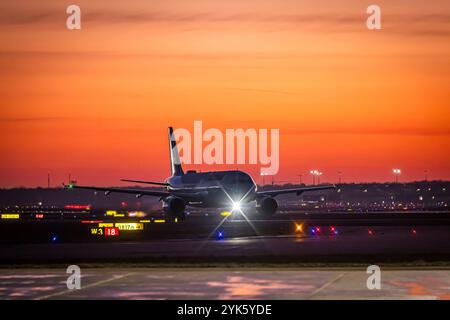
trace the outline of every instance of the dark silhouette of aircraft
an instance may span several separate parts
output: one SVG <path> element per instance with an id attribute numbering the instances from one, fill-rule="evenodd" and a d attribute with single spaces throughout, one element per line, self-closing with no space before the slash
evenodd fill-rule
<path id="1" fill-rule="evenodd" d="M 116 193 L 133 194 L 138 198 L 144 196 L 155 196 L 161 199 L 165 212 L 179 218 L 184 219 L 186 206 L 210 208 L 226 208 L 232 211 L 240 211 L 242 205 L 255 202 L 257 211 L 264 215 L 273 215 L 278 208 L 278 204 L 274 197 L 283 194 L 294 193 L 298 195 L 304 192 L 331 189 L 335 188 L 335 185 L 312 186 L 295 188 L 258 191 L 255 182 L 249 174 L 239 170 L 203 172 L 190 171 L 184 172 L 182 167 L 172 126 L 168 128 L 169 137 L 171 176 L 162 182 L 122 179 L 123 181 L 153 185 L 163 186 L 167 189 L 163 191 L 149 190 L 136 190 L 125 188 L 108 188 L 88 186 L 81 186 L 71 183 L 64 187 L 70 189 L 85 189 L 97 191 L 102 191 L 107 195 L 114 192 Z"/>

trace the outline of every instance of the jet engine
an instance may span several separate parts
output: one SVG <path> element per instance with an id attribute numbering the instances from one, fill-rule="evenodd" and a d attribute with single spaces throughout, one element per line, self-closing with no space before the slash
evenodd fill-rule
<path id="1" fill-rule="evenodd" d="M 276 211 L 278 207 L 277 201 L 271 197 L 265 197 L 257 201 L 257 211 L 261 214 L 269 216 L 269 215 L 273 215 Z"/>
<path id="2" fill-rule="evenodd" d="M 180 198 L 172 196 L 170 196 L 163 200 L 163 208 L 166 214 L 169 214 L 183 219 L 185 216 L 185 210 L 186 204 L 184 200 Z"/>

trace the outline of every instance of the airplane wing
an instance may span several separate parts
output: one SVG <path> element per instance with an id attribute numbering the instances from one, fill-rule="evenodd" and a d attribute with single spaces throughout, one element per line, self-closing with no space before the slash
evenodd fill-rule
<path id="1" fill-rule="evenodd" d="M 158 185 L 163 186 L 169 186 L 169 184 L 164 182 L 156 182 L 150 181 L 136 180 L 124 179 L 120 179 L 120 181 L 129 182 L 139 183 L 144 184 Z"/>
<path id="2" fill-rule="evenodd" d="M 131 189 L 117 188 L 109 188 L 86 186 L 80 186 L 73 184 L 65 185 L 64 184 L 64 188 L 69 189 L 81 189 L 97 191 L 102 191 L 105 195 L 109 195 L 111 193 L 117 193 L 134 194 L 138 198 L 145 196 L 154 196 L 162 198 L 165 198 L 171 195 L 183 198 L 186 201 L 201 201 L 203 198 L 201 194 L 195 193 L 173 193 L 166 191 L 142 190 Z"/>
<path id="3" fill-rule="evenodd" d="M 118 193 L 133 194 L 137 197 L 145 196 L 149 196 L 166 197 L 170 195 L 170 193 L 166 191 L 156 191 L 128 189 L 116 188 L 90 187 L 92 186 L 80 186 L 72 184 L 68 184 L 70 185 L 65 185 L 63 186 L 67 189 L 83 189 L 97 191 L 101 191 L 105 193 L 105 195 L 107 195 L 111 193 Z"/>
<path id="4" fill-rule="evenodd" d="M 296 193 L 296 195 L 299 195 L 304 192 L 311 191 L 316 191 L 332 189 L 336 188 L 336 186 L 334 185 L 326 185 L 322 186 L 306 187 L 299 188 L 281 189 L 277 190 L 261 191 L 257 192 L 257 197 L 264 196 L 271 196 L 273 197 L 281 194 Z"/>

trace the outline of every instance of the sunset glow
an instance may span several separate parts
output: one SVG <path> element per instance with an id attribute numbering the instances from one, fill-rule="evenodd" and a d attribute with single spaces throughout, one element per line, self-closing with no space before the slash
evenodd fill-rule
<path id="1" fill-rule="evenodd" d="M 393 168 L 401 168 L 400 181 L 431 179 L 450 179 L 450 90 L 450 1 L 376 1 L 382 9 L 382 30 L 371 31 L 366 28 L 366 8 L 372 2 L 356 0 L 340 2 L 329 0 L 312 1 L 270 0 L 184 1 L 180 0 L 76 1 L 82 11 L 82 29 L 70 31 L 65 28 L 66 8 L 71 1 L 17 1 L 0 4 L 0 102 L 0 178 L 0 187 L 46 186 L 48 172 L 55 187 L 66 181 L 69 173 L 85 185 L 125 185 L 119 178 L 137 178 L 160 181 L 169 175 L 168 126 L 192 129 L 195 120 L 202 120 L 206 128 L 275 128 L 280 129 L 280 170 L 273 180 L 298 182 L 301 173 L 304 182 L 312 184 L 311 169 L 323 171 L 322 182 L 337 182 L 341 171 L 343 182 L 394 181 Z M 222 170 L 237 168 L 229 165 L 190 165 L 189 170 Z M 253 174 L 256 181 L 261 182 L 259 166 L 246 165 L 238 168 Z"/>

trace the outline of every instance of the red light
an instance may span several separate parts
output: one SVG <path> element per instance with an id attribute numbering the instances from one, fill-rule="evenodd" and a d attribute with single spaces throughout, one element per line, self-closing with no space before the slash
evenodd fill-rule
<path id="1" fill-rule="evenodd" d="M 368 230 L 368 234 L 372 236 L 374 234 L 373 230 L 369 229 Z"/>
<path id="2" fill-rule="evenodd" d="M 92 224 L 101 223 L 104 221 L 98 220 L 82 220 L 81 223 L 86 224 Z"/>
<path id="3" fill-rule="evenodd" d="M 117 228 L 107 227 L 103 230 L 105 230 L 105 236 L 118 236 L 119 234 L 119 229 Z"/>
<path id="4" fill-rule="evenodd" d="M 127 205 L 127 203 L 123 201 L 122 200 L 121 205 L 122 207 L 126 207 Z"/>
<path id="5" fill-rule="evenodd" d="M 412 229 L 412 233 L 413 235 L 417 235 L 417 233 L 416 229 Z"/>
<path id="6" fill-rule="evenodd" d="M 334 226 L 331 226 L 330 229 L 331 232 L 334 232 L 336 230 Z"/>
<path id="7" fill-rule="evenodd" d="M 44 218 L 44 215 L 42 214 L 36 214 L 35 217 L 36 219 L 40 219 Z"/>
<path id="8" fill-rule="evenodd" d="M 316 232 L 319 233 L 320 233 L 320 227 L 316 227 Z"/>
<path id="9" fill-rule="evenodd" d="M 89 205 L 67 205 L 63 207 L 66 209 L 75 209 L 86 210 L 90 210 L 91 206 Z"/>

